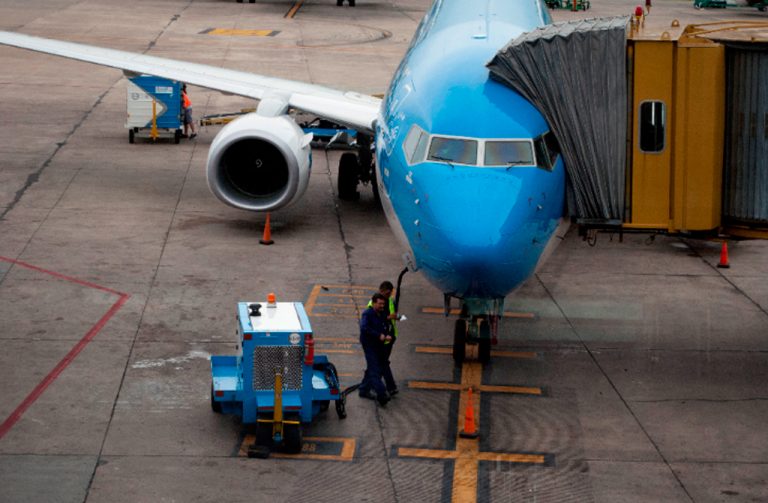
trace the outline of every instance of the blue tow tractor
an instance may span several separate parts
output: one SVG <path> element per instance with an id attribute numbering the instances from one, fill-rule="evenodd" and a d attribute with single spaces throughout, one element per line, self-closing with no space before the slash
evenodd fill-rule
<path id="1" fill-rule="evenodd" d="M 302 425 L 310 422 L 334 401 L 339 419 L 346 418 L 345 404 L 346 395 L 351 389 L 342 392 L 335 366 L 323 355 L 315 355 L 313 335 L 309 320 L 302 303 L 294 302 L 276 302 L 273 294 L 269 294 L 267 302 L 258 303 L 240 302 L 237 308 L 237 334 L 241 351 L 237 356 L 211 356 L 212 383 L 211 388 L 211 405 L 214 412 L 240 416 L 243 424 L 256 424 L 256 443 L 248 449 L 248 457 L 268 457 L 271 448 L 278 448 L 290 453 L 300 452 L 302 447 Z"/>

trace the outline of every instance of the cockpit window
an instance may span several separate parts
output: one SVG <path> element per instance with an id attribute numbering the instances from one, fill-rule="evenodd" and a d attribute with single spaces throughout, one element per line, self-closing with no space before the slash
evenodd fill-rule
<path id="1" fill-rule="evenodd" d="M 442 162 L 472 165 L 477 163 L 478 142 L 474 140 L 439 137 L 433 137 L 430 145 L 428 159 Z"/>
<path id="2" fill-rule="evenodd" d="M 406 160 L 410 164 L 418 163 L 423 161 L 426 149 L 426 145 L 428 144 L 429 136 L 425 131 L 415 124 L 409 132 L 403 144 L 403 148 Z"/>
<path id="3" fill-rule="evenodd" d="M 555 137 L 551 132 L 547 132 L 534 140 L 535 150 L 536 148 L 537 166 L 550 171 L 554 169 L 560 150 L 559 145 Z"/>
<path id="4" fill-rule="evenodd" d="M 507 140 L 503 141 L 485 141 L 485 153 L 484 166 L 529 166 L 534 165 L 534 159 L 532 146 L 530 141 L 520 140 Z"/>

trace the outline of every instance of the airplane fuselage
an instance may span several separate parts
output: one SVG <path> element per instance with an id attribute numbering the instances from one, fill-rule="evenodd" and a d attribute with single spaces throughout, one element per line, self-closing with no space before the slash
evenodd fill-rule
<path id="1" fill-rule="evenodd" d="M 548 154 L 536 151 L 549 127 L 537 109 L 511 89 L 490 79 L 486 64 L 498 50 L 516 36 L 551 22 L 545 7 L 537 0 L 495 0 L 483 1 L 437 0 L 424 18 L 393 80 L 383 105 L 376 132 L 377 174 L 382 201 L 390 225 L 406 250 L 410 261 L 442 292 L 469 301 L 499 300 L 519 286 L 533 273 L 564 214 L 565 172 L 560 156 L 543 161 Z"/>

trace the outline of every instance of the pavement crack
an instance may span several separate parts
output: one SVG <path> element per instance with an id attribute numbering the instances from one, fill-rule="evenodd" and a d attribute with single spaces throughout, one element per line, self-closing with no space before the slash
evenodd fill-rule
<path id="1" fill-rule="evenodd" d="M 56 142 L 56 147 L 47 159 L 40 165 L 36 171 L 30 174 L 22 187 L 16 191 L 13 199 L 0 214 L 0 221 L 4 220 L 7 214 L 15 208 L 29 189 L 40 180 L 42 173 L 49 167 L 53 160 L 60 151 L 68 142 L 101 103 L 117 82 L 117 80 L 107 88 L 96 100 L 90 108 L 81 117 L 70 130 L 62 141 Z"/>
<path id="2" fill-rule="evenodd" d="M 691 252 L 697 256 L 718 275 L 735 289 L 740 294 L 748 300 L 768 318 L 768 310 L 738 286 L 727 276 L 723 272 L 723 270 L 710 263 L 700 254 L 698 250 L 693 247 L 688 240 L 684 239 L 680 239 L 691 251 Z"/>
<path id="3" fill-rule="evenodd" d="M 126 377 L 142 325 L 145 314 L 151 298 L 153 289 L 156 284 L 157 278 L 176 216 L 192 165 L 197 144 L 195 143 L 190 153 L 185 176 L 177 195 L 177 200 L 166 231 L 162 247 L 149 288 L 129 350 L 117 390 L 116 396 L 111 408 L 110 413 L 96 460 L 86 488 L 83 502 L 87 503 L 98 468 L 101 464 L 107 439 L 109 435 L 117 406 L 125 381 Z M 190 7 L 194 0 L 190 1 L 177 13 L 168 22 L 148 44 L 143 53 L 147 53 L 163 35 L 174 22 L 178 20 L 183 12 Z"/>
<path id="4" fill-rule="evenodd" d="M 535 277 L 547 295 L 559 311 L 564 319 L 567 323 L 572 331 L 578 338 L 585 351 L 586 351 L 593 363 L 607 381 L 611 388 L 629 413 L 652 446 L 671 474 L 677 482 L 679 486 L 691 502 L 695 501 L 683 482 L 650 434 L 644 426 L 630 405 L 629 401 L 621 394 L 616 385 L 602 366 L 597 359 L 594 353 L 589 347 L 573 323 L 557 300 L 538 274 L 534 274 Z"/>
<path id="5" fill-rule="evenodd" d="M 717 403 L 743 402 L 756 401 L 768 401 L 768 397 L 745 397 L 743 398 L 717 399 L 701 398 L 677 398 L 659 399 L 637 400 L 628 400 L 633 403 L 654 403 L 677 402 L 685 403 L 690 402 Z"/>

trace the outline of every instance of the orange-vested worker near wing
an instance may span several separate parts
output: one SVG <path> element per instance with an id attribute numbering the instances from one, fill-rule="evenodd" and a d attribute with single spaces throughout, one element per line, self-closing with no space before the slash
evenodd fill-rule
<path id="1" fill-rule="evenodd" d="M 182 84 L 182 103 L 184 115 L 183 114 L 184 133 L 183 137 L 192 139 L 197 136 L 194 123 L 192 116 L 192 104 L 187 94 L 187 89 L 186 84 Z M 191 129 L 192 134 L 188 137 L 188 131 Z"/>

